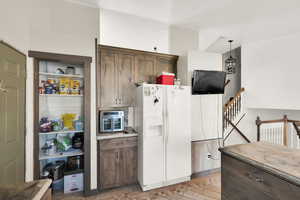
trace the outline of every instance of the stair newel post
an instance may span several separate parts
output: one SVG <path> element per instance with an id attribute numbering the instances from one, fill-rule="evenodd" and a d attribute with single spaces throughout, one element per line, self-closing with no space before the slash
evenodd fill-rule
<path id="1" fill-rule="evenodd" d="M 287 145 L 288 141 L 288 120 L 287 115 L 284 115 L 283 122 L 284 123 L 283 130 L 283 143 L 286 147 L 288 144 Z"/>
<path id="2" fill-rule="evenodd" d="M 261 121 L 259 117 L 259 115 L 256 120 L 257 130 L 257 140 L 259 143 L 260 139 L 260 131 Z"/>

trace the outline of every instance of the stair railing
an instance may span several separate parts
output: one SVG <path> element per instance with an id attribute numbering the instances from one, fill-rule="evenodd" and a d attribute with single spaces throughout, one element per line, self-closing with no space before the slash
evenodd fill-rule
<path id="1" fill-rule="evenodd" d="M 223 109 L 224 109 L 223 122 L 223 145 L 225 145 L 225 142 L 229 137 L 234 130 L 247 142 L 250 143 L 251 141 L 242 132 L 237 126 L 241 120 L 245 117 L 243 102 L 243 95 L 245 90 L 246 89 L 242 88 L 240 90 L 233 99 L 226 104 Z"/>
<path id="2" fill-rule="evenodd" d="M 298 127 L 299 125 L 300 127 L 300 121 L 298 120 L 294 120 L 288 119 L 287 115 L 284 115 L 283 119 L 269 120 L 262 121 L 260 118 L 261 117 L 257 117 L 256 123 L 257 127 L 257 141 L 261 141 L 274 142 L 280 143 L 285 146 L 288 146 L 288 142 L 291 135 L 289 135 L 289 131 L 288 127 L 289 123 L 292 123 L 294 128 L 295 128 L 296 132 L 300 140 L 300 131 Z M 262 132 L 261 127 L 264 124 L 273 124 L 275 123 L 281 123 L 283 124 L 282 128 L 278 128 L 282 130 L 279 130 L 279 131 L 275 128 L 268 130 L 264 133 Z"/>
<path id="3" fill-rule="evenodd" d="M 224 131 L 231 126 L 230 122 L 233 122 L 243 110 L 243 93 L 245 90 L 246 89 L 242 88 L 240 90 L 233 99 L 226 104 L 223 109 L 224 109 L 224 114 L 223 127 L 223 131 Z"/>

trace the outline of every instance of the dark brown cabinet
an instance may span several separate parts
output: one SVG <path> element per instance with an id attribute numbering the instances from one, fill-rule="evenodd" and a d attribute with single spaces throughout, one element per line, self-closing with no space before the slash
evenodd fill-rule
<path id="1" fill-rule="evenodd" d="M 136 72 L 135 74 L 137 83 L 145 82 L 150 83 L 154 83 L 155 79 L 155 73 L 156 59 L 154 56 L 142 54 L 136 56 L 135 68 Z"/>
<path id="2" fill-rule="evenodd" d="M 119 151 L 117 150 L 105 150 L 100 152 L 100 178 L 101 176 L 100 182 L 101 188 L 109 188 L 117 186 L 120 181 L 120 177 L 119 173 L 120 173 L 118 169 L 120 164 L 119 157 Z"/>
<path id="3" fill-rule="evenodd" d="M 100 56 L 101 60 L 101 66 L 99 95 L 102 97 L 100 102 L 99 102 L 101 107 L 113 107 L 118 104 L 117 95 L 118 91 L 117 90 L 117 78 L 116 73 L 118 69 L 118 56 L 115 52 L 109 51 L 103 51 Z"/>
<path id="4" fill-rule="evenodd" d="M 134 55 L 130 54 L 125 54 L 119 53 L 118 56 L 119 60 L 118 67 L 118 76 L 117 74 L 118 80 L 118 87 L 117 85 L 118 91 L 118 105 L 121 106 L 128 106 L 132 105 L 134 101 L 135 91 L 134 77 L 135 69 L 134 65 L 135 59 Z"/>
<path id="5" fill-rule="evenodd" d="M 169 72 L 176 73 L 177 69 L 177 62 L 178 56 L 133 50 L 100 45 L 99 50 L 99 62 L 97 67 L 98 107 L 103 108 L 126 107 L 135 105 L 135 83 L 147 82 L 148 83 L 155 83 L 156 76 L 162 72 Z"/>
<path id="6" fill-rule="evenodd" d="M 131 137 L 129 138 L 120 138 L 105 140 L 99 140 L 99 147 L 100 151 L 99 154 L 100 158 L 99 161 L 99 173 L 100 189 L 106 189 L 133 184 L 137 183 L 137 137 Z"/>
<path id="7" fill-rule="evenodd" d="M 104 108 L 105 107 L 119 107 L 130 106 L 133 101 L 133 94 L 135 85 L 134 84 L 134 55 L 128 54 L 123 54 L 119 52 L 111 51 L 101 51 L 100 60 L 101 58 L 100 81 L 100 107 Z"/>
<path id="8" fill-rule="evenodd" d="M 127 185 L 133 184 L 137 182 L 137 147 L 134 147 L 130 148 L 126 148 L 122 149 L 121 154 L 121 169 L 122 171 L 121 176 L 122 184 Z"/>

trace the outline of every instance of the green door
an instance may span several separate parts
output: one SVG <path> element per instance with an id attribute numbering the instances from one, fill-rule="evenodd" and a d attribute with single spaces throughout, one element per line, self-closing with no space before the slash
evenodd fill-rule
<path id="1" fill-rule="evenodd" d="M 0 41 L 0 155 L 0 185 L 8 185 L 20 183 L 25 181 L 25 140 L 25 94 L 26 68 L 26 56 Z"/>

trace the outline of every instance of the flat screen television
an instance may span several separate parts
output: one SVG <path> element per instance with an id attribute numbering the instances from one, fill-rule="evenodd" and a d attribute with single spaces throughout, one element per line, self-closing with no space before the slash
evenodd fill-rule
<path id="1" fill-rule="evenodd" d="M 195 70 L 193 71 L 192 80 L 192 95 L 214 94 L 224 94 L 225 83 L 226 79 L 226 73 L 221 71 L 213 71 L 199 70 Z"/>

